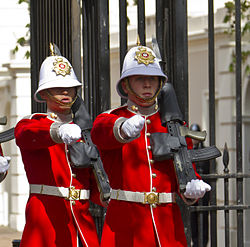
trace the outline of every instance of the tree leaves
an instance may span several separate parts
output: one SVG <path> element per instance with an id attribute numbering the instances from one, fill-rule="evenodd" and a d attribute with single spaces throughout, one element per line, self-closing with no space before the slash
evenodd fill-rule
<path id="1" fill-rule="evenodd" d="M 25 35 L 17 39 L 15 48 L 12 51 L 13 54 L 16 54 L 19 50 L 19 48 L 25 46 L 25 45 L 29 45 L 30 41 L 30 23 L 29 23 L 25 25 L 25 29 L 26 28 L 28 29 Z M 19 4 L 25 3 L 28 4 L 28 8 L 30 12 L 30 0 L 19 0 L 18 3 Z M 25 53 L 24 57 L 27 59 L 31 58 L 30 57 L 30 52 L 28 49 Z"/>
<path id="2" fill-rule="evenodd" d="M 242 41 L 250 32 L 250 1 L 248 0 L 242 0 L 241 3 L 241 15 L 242 25 L 241 29 Z M 225 7 L 227 10 L 226 16 L 225 14 L 224 18 L 222 22 L 230 24 L 226 32 L 230 35 L 233 35 L 235 32 L 235 1 L 229 1 L 225 3 Z M 247 63 L 246 65 L 247 60 L 250 56 L 250 50 L 243 50 L 241 54 L 242 61 L 243 65 L 245 65 L 244 69 L 244 73 L 247 77 L 248 76 L 250 75 L 250 67 Z M 235 52 L 232 53 L 232 58 L 231 62 L 229 66 L 229 70 L 230 72 L 234 72 L 235 70 L 236 58 Z M 249 39 L 244 41 L 245 47 L 249 46 L 250 44 L 250 43 Z"/>

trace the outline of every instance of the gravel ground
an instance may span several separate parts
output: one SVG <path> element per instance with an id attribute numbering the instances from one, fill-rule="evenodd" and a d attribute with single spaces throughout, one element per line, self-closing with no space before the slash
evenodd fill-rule
<path id="1" fill-rule="evenodd" d="M 7 227 L 0 226 L 0 247 L 11 247 L 13 246 L 12 241 L 15 240 L 20 240 L 21 238 L 22 233 L 14 230 Z"/>

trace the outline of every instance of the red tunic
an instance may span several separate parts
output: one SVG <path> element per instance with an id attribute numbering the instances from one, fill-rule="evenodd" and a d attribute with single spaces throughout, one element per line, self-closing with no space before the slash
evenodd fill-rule
<path id="1" fill-rule="evenodd" d="M 150 140 L 147 133 L 162 132 L 166 132 L 166 129 L 161 124 L 159 111 L 153 109 L 145 109 L 148 111 L 146 115 L 141 114 L 145 119 L 145 125 L 141 133 L 140 137 L 130 142 L 125 143 L 117 137 L 117 123 L 124 118 L 129 118 L 137 113 L 127 106 L 123 106 L 107 113 L 103 113 L 98 116 L 94 122 L 93 128 L 91 133 L 93 142 L 98 146 L 105 169 L 109 177 L 110 183 L 112 189 L 139 192 L 150 192 L 155 189 L 158 192 L 177 192 L 178 188 L 172 160 L 151 163 L 152 153 L 148 146 L 150 146 Z M 164 247 L 183 246 L 187 246 L 186 241 L 183 224 L 179 208 L 176 203 L 172 203 L 157 205 L 155 208 L 147 204 L 115 200 L 111 200 L 108 207 L 103 230 L 101 244 L 102 247 L 151 247 L 160 246 Z M 187 140 L 189 148 L 191 144 L 191 140 Z"/>
<path id="2" fill-rule="evenodd" d="M 32 246 L 41 247 L 77 247 L 77 234 L 80 236 L 83 246 L 96 247 L 99 245 L 95 224 L 89 212 L 89 204 L 88 200 L 80 200 L 73 202 L 60 197 L 47 195 L 35 194 L 31 194 L 26 205 L 26 222 L 21 241 L 21 247 L 28 247 Z M 26 174 L 29 184 L 34 184 L 47 185 L 59 187 L 66 187 L 75 186 L 76 189 L 84 189 L 92 191 L 92 189 L 97 192 L 95 182 L 90 168 L 82 169 L 76 169 L 71 167 L 68 160 L 67 151 L 67 146 L 63 143 L 55 143 L 50 136 L 50 128 L 54 120 L 47 117 L 47 114 L 35 114 L 29 119 L 23 119 L 15 126 L 15 133 L 16 143 L 19 147 L 21 152 Z"/>

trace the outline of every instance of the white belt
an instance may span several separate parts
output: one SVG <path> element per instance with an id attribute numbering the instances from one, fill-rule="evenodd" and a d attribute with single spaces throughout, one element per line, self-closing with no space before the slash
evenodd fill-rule
<path id="1" fill-rule="evenodd" d="M 90 195 L 90 191 L 89 190 L 77 189 L 76 190 L 74 186 L 72 186 L 69 188 L 52 186 L 44 185 L 30 184 L 30 194 L 34 193 L 38 194 L 55 196 L 60 197 L 62 197 L 68 200 L 85 200 L 89 199 Z"/>
<path id="2" fill-rule="evenodd" d="M 176 201 L 176 193 L 166 193 L 146 192 L 136 192 L 120 190 L 113 190 L 112 188 L 111 195 L 111 199 L 126 201 L 133 202 L 141 203 L 146 204 L 152 204 L 171 203 L 175 203 Z"/>

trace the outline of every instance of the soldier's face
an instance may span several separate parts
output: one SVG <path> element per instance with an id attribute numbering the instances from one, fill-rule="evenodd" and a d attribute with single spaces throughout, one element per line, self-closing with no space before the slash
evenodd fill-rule
<path id="1" fill-rule="evenodd" d="M 57 88 L 51 88 L 40 92 L 41 97 L 46 100 L 47 106 L 48 108 L 54 112 L 60 113 L 63 114 L 69 114 L 71 111 L 71 106 L 73 101 L 76 96 L 76 89 L 75 87 L 67 88 L 63 88 L 59 87 Z"/>
<path id="2" fill-rule="evenodd" d="M 131 88 L 133 92 L 141 98 L 144 99 L 149 99 L 153 97 L 156 93 L 159 87 L 159 80 L 158 76 L 149 76 L 139 75 L 129 76 L 129 83 Z M 123 84 L 123 89 L 128 95 L 128 99 L 141 106 L 146 106 L 144 107 L 150 106 L 154 104 L 154 100 L 153 102 L 143 102 L 138 99 L 135 95 L 128 90 L 127 89 L 124 83 Z"/>

